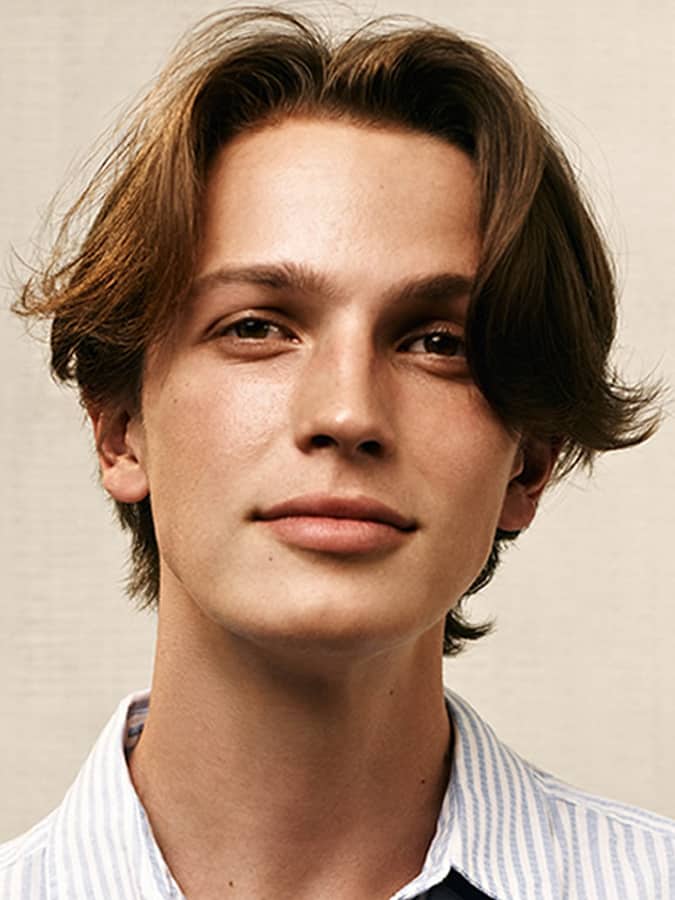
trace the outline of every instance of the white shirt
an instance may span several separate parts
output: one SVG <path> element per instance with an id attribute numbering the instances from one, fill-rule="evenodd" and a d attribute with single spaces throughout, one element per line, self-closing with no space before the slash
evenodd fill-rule
<path id="1" fill-rule="evenodd" d="M 530 765 L 499 741 L 491 729 L 464 700 L 446 689 L 446 700 L 455 735 L 450 781 L 440 811 L 436 831 L 419 876 L 399 890 L 391 900 L 403 900 L 485 896 L 499 900 L 669 900 L 675 899 L 675 822 L 657 815 L 581 792 Z M 126 756 L 138 739 L 148 712 L 148 690 L 125 697 L 102 733 L 61 805 L 27 833 L 0 846 L 0 900 L 163 900 L 183 898 L 155 840 L 147 816 L 130 779 Z M 452 888 L 446 880 L 451 870 L 461 889 Z"/>

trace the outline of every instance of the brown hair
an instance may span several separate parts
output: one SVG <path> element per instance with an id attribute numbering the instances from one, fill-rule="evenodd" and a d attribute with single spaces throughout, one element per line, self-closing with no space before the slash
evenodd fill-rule
<path id="1" fill-rule="evenodd" d="M 149 344 L 169 338 L 192 278 L 200 234 L 199 209 L 209 165 L 219 147 L 238 132 L 295 115 L 340 118 L 362 124 L 393 125 L 438 136 L 464 149 L 475 162 L 480 183 L 482 254 L 467 320 L 468 356 L 474 379 L 498 415 L 508 426 L 556 443 L 560 450 L 555 474 L 558 479 L 582 463 L 589 468 L 595 453 L 637 444 L 653 433 L 657 417 L 649 412 L 658 389 L 622 384 L 608 361 L 616 325 L 615 285 L 605 246 L 568 163 L 520 81 L 498 55 L 452 31 L 417 20 L 378 19 L 344 39 L 333 40 L 308 18 L 276 9 L 254 7 L 209 17 L 184 39 L 146 97 L 129 114 L 124 134 L 63 220 L 52 255 L 45 266 L 26 283 L 13 309 L 20 315 L 52 318 L 51 365 L 54 378 L 77 383 L 82 406 L 140 411 L 144 354 Z M 159 592 L 159 559 L 149 497 L 136 504 L 115 503 L 119 521 L 133 536 L 127 594 L 139 597 L 141 608 L 157 605 Z M 465 640 L 482 636 L 490 627 L 469 625 L 458 606 L 447 614 L 444 653 L 457 653 Z M 489 561 L 468 593 L 474 593 L 492 577 L 503 543 L 516 535 L 497 531 Z M 71 235 L 93 210 L 84 238 L 74 244 Z"/>

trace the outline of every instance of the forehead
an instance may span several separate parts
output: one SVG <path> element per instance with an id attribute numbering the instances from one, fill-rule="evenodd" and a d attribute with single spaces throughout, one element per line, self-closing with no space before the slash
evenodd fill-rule
<path id="1" fill-rule="evenodd" d="M 289 120 L 238 136 L 221 149 L 211 166 L 204 199 L 202 233 L 197 272 L 198 277 L 226 266 L 248 266 L 290 262 L 317 271 L 339 287 L 379 291 L 399 281 L 450 270 L 469 276 L 475 271 L 479 252 L 477 183 L 473 163 L 462 150 L 436 137 L 392 128 L 376 128 L 339 121 Z"/>

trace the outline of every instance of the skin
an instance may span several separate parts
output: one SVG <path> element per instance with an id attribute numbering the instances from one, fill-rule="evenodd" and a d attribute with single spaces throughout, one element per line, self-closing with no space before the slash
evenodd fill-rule
<path id="1" fill-rule="evenodd" d="M 479 259 L 478 200 L 473 164 L 461 151 L 436 138 L 392 129 L 375 129 L 339 122 L 292 120 L 240 136 L 220 151 L 208 179 L 196 285 L 180 321 L 175 346 L 153 348 L 146 360 L 141 417 L 91 411 L 105 487 L 118 501 L 133 502 L 150 493 L 161 559 L 158 637 L 149 716 L 129 769 L 171 871 L 188 897 L 386 898 L 421 871 L 449 776 L 451 731 L 442 695 L 442 640 L 444 616 L 475 578 L 487 558 L 496 528 L 521 529 L 530 523 L 553 462 L 551 451 L 509 434 L 472 383 L 461 344 L 467 291 L 431 298 L 394 296 L 406 281 L 449 273 L 471 279 Z M 294 496 L 318 492 L 375 497 L 415 520 L 418 528 L 394 548 L 358 554 L 320 552 L 285 544 L 254 512 Z M 225 268 L 295 264 L 320 275 L 322 282 L 287 289 L 213 278 Z M 238 327 L 235 321 L 255 316 L 272 321 Z"/>

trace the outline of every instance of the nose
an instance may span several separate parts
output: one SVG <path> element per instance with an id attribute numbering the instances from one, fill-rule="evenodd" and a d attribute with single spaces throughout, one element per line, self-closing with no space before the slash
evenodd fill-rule
<path id="1" fill-rule="evenodd" d="M 386 457 L 393 452 L 393 410 L 386 386 L 386 373 L 381 371 L 371 342 L 365 335 L 348 337 L 344 334 L 319 343 L 313 348 L 296 386 L 293 401 L 293 425 L 296 444 L 304 453 L 331 446 L 343 456 L 349 458 Z"/>

